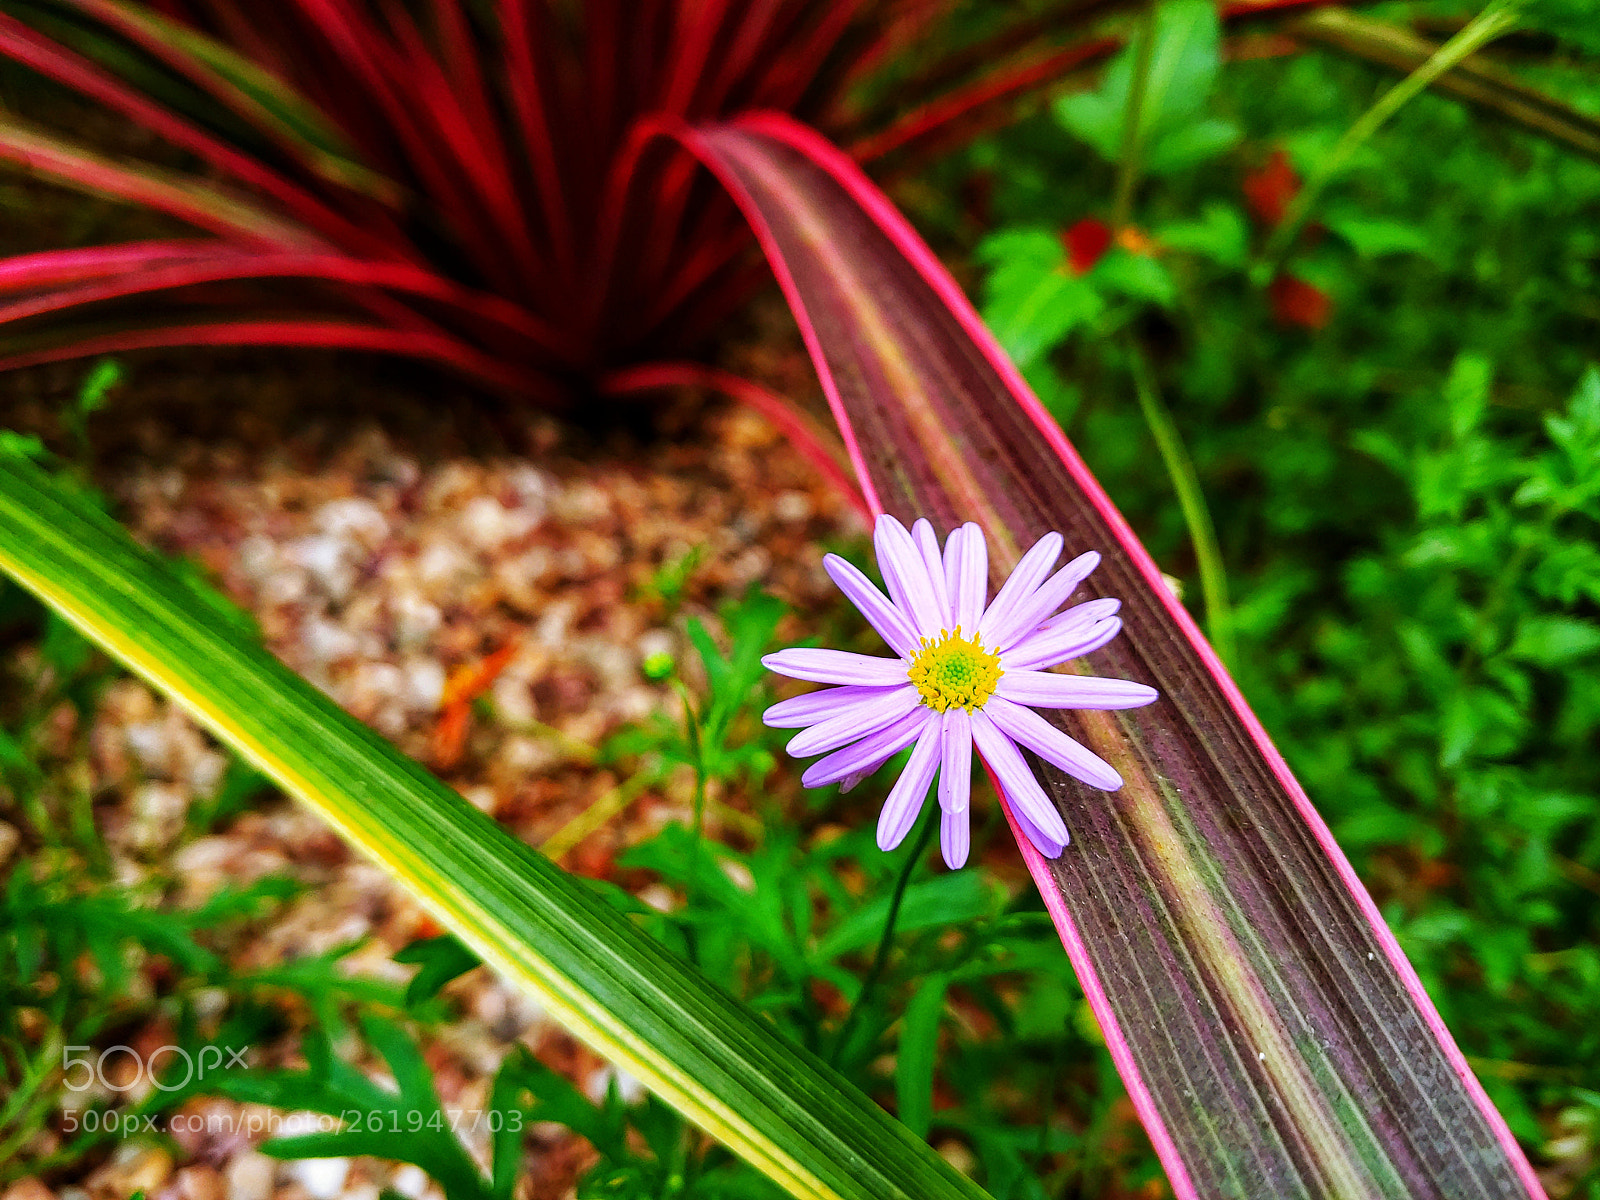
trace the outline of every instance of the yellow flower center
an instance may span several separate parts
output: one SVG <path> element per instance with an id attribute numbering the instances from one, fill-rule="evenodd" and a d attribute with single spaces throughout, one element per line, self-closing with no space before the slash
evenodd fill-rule
<path id="1" fill-rule="evenodd" d="M 981 708 L 993 692 L 1002 674 L 999 654 L 985 649 L 977 637 L 963 638 L 959 624 L 953 631 L 942 630 L 937 639 L 921 638 L 922 649 L 913 656 L 908 672 L 909 677 L 920 693 L 926 706 L 941 712 L 957 707 L 965 707 L 970 712 Z"/>

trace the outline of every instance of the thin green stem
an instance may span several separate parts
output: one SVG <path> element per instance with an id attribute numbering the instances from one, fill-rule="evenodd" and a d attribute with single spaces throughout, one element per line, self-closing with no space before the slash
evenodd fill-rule
<path id="1" fill-rule="evenodd" d="M 555 744 L 566 757 L 585 764 L 592 764 L 597 759 L 597 751 L 593 746 L 553 726 L 535 719 L 508 721 L 497 712 L 496 719 L 506 731 L 548 740 Z"/>
<path id="2" fill-rule="evenodd" d="M 540 843 L 539 850 L 553 860 L 559 860 L 591 834 L 625 810 L 630 803 L 665 777 L 666 769 L 659 757 L 652 755 L 641 765 L 641 769 L 621 784 L 611 789 Z"/>
<path id="3" fill-rule="evenodd" d="M 1134 36 L 1134 63 L 1120 146 L 1118 170 L 1113 205 L 1111 225 L 1114 232 L 1122 230 L 1130 221 L 1134 193 L 1142 167 L 1144 105 L 1156 37 L 1156 9 L 1153 1 L 1145 8 L 1141 27 Z"/>
<path id="4" fill-rule="evenodd" d="M 692 835 L 688 878 L 685 889 L 685 907 L 691 907 L 697 890 L 703 855 L 703 830 L 707 775 L 704 758 L 702 731 L 692 698 L 682 680 L 674 680 L 685 708 L 686 738 L 693 762 L 695 780 L 692 804 Z M 698 963 L 698 944 L 692 925 L 686 924 L 684 930 L 691 961 Z"/>
<path id="5" fill-rule="evenodd" d="M 0 1113 L 0 1129 L 15 1126 L 10 1135 L 0 1142 L 0 1163 L 11 1164 L 14 1158 L 37 1134 L 50 1107 L 57 1099 L 54 1089 L 46 1089 L 46 1083 L 56 1081 L 63 1040 L 59 1028 L 50 1032 L 38 1054 L 32 1062 L 19 1052 L 24 1069 L 17 1086 Z M 0 1173 L 0 1181 L 15 1177 L 7 1170 Z"/>
<path id="6" fill-rule="evenodd" d="M 924 817 L 915 844 L 903 863 L 892 895 L 883 930 L 870 968 L 842 1024 L 829 1056 L 830 1065 L 835 1065 L 847 1044 L 862 1013 L 886 966 L 904 896 L 912 874 L 924 856 L 939 820 L 937 805 Z"/>
<path id="7" fill-rule="evenodd" d="M 1205 608 L 1207 633 L 1218 656 L 1230 667 L 1237 661 L 1226 576 L 1212 521 L 1192 462 L 1158 390 L 1150 364 L 1136 340 L 1129 334 L 1125 339 L 1130 368 L 1141 409 L 1174 487 L 1194 550 Z"/>
<path id="8" fill-rule="evenodd" d="M 1327 185 L 1345 168 L 1356 151 L 1404 105 L 1477 50 L 1515 27 L 1518 17 L 1519 0 L 1493 0 L 1484 10 L 1414 71 L 1384 94 L 1351 126 L 1308 179 L 1268 243 L 1256 273 L 1261 282 L 1271 281 Z"/>

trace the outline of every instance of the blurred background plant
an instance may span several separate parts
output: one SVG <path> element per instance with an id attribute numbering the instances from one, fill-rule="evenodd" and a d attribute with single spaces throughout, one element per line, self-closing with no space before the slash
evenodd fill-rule
<path id="1" fill-rule="evenodd" d="M 491 6 L 436 0 L 420 5 L 182 2 L 149 6 L 100 0 L 8 0 L 0 9 L 0 52 L 12 61 L 0 123 L 0 155 L 44 178 L 128 200 L 171 218 L 177 236 L 13 259 L 0 286 L 18 298 L 0 312 L 0 365 L 140 346 L 231 343 L 351 346 L 428 359 L 516 398 L 557 406 L 629 384 L 607 373 L 634 363 L 695 353 L 767 277 L 743 221 L 712 180 L 659 134 L 755 109 L 787 111 L 845 140 L 896 128 L 895 143 L 930 135 L 996 98 L 1015 94 L 1106 47 L 1061 58 L 1059 42 L 1082 36 L 1096 6 L 1074 1 L 976 17 L 961 40 L 929 35 L 951 20 L 945 4 L 592 2 L 574 6 L 512 0 Z M 133 157 L 84 144 L 62 89 L 130 119 L 156 137 Z"/>
<path id="2" fill-rule="evenodd" d="M 13 364 L 149 344 L 288 341 L 420 353 L 492 386 L 558 405 L 634 363 L 700 351 L 762 279 L 734 211 L 660 145 L 629 141 L 643 112 L 696 119 L 772 105 L 812 118 L 894 176 L 896 195 L 966 273 L 991 325 L 1192 606 L 1377 898 L 1471 1062 L 1558 1196 L 1600 1198 L 1600 687 L 1600 377 L 1592 367 L 1600 324 L 1597 12 L 1541 10 L 1444 83 L 1363 124 L 1396 80 L 1473 24 L 1474 13 L 1433 0 L 1229 29 L 1208 4 L 1182 0 L 1101 27 L 1098 5 L 779 7 L 655 7 L 631 24 L 620 6 L 505 5 L 524 37 L 448 3 L 314 21 L 311 4 L 256 8 L 3 0 L 0 42 L 11 56 L 161 132 L 183 152 L 141 167 L 64 149 L 72 101 L 7 74 L 0 144 L 55 177 L 146 201 L 217 236 L 9 260 L 3 353 Z M 1012 898 L 975 872 L 935 874 L 913 838 L 896 857 L 875 852 L 865 819 L 885 789 L 801 798 L 775 740 L 755 722 L 764 686 L 751 667 L 784 613 L 759 593 L 682 624 L 688 654 L 646 667 L 679 698 L 598 751 L 628 778 L 586 820 L 615 813 L 678 766 L 694 773 L 695 817 L 631 846 L 604 894 L 799 1041 L 834 1062 L 1001 1197 L 1159 1196 L 1163 1184 L 1054 934 L 1030 892 Z M 63 704 L 83 730 L 111 673 L 68 628 L 6 591 L 5 630 L 33 656 L 5 711 L 6 810 L 27 856 L 4 893 L 10 1045 L 0 1148 L 25 1147 L 60 1109 L 49 1046 L 109 1042 L 159 1009 L 213 1039 L 223 1018 L 304 1033 L 304 1065 L 260 1067 L 213 1083 L 237 1098 L 314 1111 L 386 1102 L 349 1064 L 381 1056 L 413 1109 L 426 1109 L 432 1083 L 418 1056 L 450 1013 L 446 979 L 473 962 L 436 942 L 414 949 L 426 987 L 350 989 L 334 955 L 268 981 L 229 967 L 207 946 L 212 925 L 257 921 L 288 893 L 276 882 L 187 909 L 110 876 L 74 765 L 88 750 L 60 734 Z M 765 1182 L 627 1088 L 584 1097 L 521 1052 L 507 1057 L 494 1090 L 526 1122 L 563 1122 L 595 1147 L 582 1195 L 767 1195 Z M 435 1128 L 383 1150 L 422 1165 L 452 1195 L 507 1194 L 513 1141 L 496 1141 L 489 1176 L 474 1179 L 452 1138 Z M 1018 93 L 1107 55 L 1132 36 L 1102 75 L 998 132 Z M 100 368 L 62 419 L 62 452 L 80 455 L 116 374 Z M 87 1135 L 15 1164 L 65 1177 L 109 1143 Z M 252 778 L 240 769 L 191 820 L 222 823 L 251 801 Z M 689 553 L 657 572 L 652 595 L 675 614 L 699 560 Z M 349 1131 L 274 1149 L 293 1158 L 368 1152 Z M 120 985 L 151 954 L 171 964 L 159 997 Z M 328 85 L 330 62 L 356 63 L 361 89 Z M 636 50 L 662 70 L 604 75 Z M 836 612 L 833 646 L 871 639 Z M 705 805 L 728 816 L 720 841 L 701 831 Z"/>
<path id="3" fill-rule="evenodd" d="M 1306 187 L 1386 88 L 1369 70 L 1321 57 L 1255 58 L 1219 65 L 1219 29 L 1208 5 L 1173 3 L 1158 10 L 1138 136 L 1129 137 L 1128 96 L 1138 52 L 1111 66 L 1098 92 L 1077 95 L 939 168 L 985 198 L 987 221 L 933 202 L 954 236 L 977 238 L 985 316 L 1162 564 L 1177 577 L 1257 710 L 1365 879 L 1503 1114 L 1531 1145 L 1563 1126 L 1587 1129 L 1600 1057 L 1590 1031 L 1600 1025 L 1600 779 L 1593 754 L 1600 718 L 1592 677 L 1600 650 L 1597 400 L 1600 168 L 1565 147 L 1512 133 L 1505 123 L 1435 95 L 1417 95 L 1361 140 L 1308 205 Z M 1600 111 L 1590 46 L 1529 33 L 1503 44 L 1499 64 L 1586 114 Z M 1437 36 L 1464 28 L 1435 8 L 1391 8 Z M 1584 1196 L 1598 1185 L 1590 1142 L 1561 1184 Z"/>
<path id="4" fill-rule="evenodd" d="M 1018 99 L 1077 78 L 1121 41 L 1098 24 L 1109 6 L 1087 0 L 1035 0 L 1029 3 L 634 3 L 429 0 L 419 6 L 293 2 L 266 7 L 223 0 L 8 0 L 0 6 L 1 157 L 38 177 L 146 208 L 142 238 L 65 248 L 29 246 L 0 273 L 0 367 L 157 345 L 280 344 L 364 349 L 428 360 L 506 396 L 562 408 L 594 395 L 656 390 L 682 376 L 629 374 L 622 368 L 698 354 L 768 276 L 733 205 L 668 137 L 675 128 L 764 109 L 790 113 L 850 147 L 859 159 L 903 174 L 934 153 L 1013 117 Z M 1265 31 L 1323 0 L 1268 0 L 1230 6 L 1224 14 Z M 1150 170 L 1175 170 L 1223 129 L 1199 125 L 1199 142 L 1151 144 Z M 1345 52 L 1393 60 L 1396 31 L 1380 24 L 1342 42 Z M 1092 143 L 1110 151 L 1127 67 L 1102 98 Z M 146 133 L 85 138 L 108 110 Z M 1186 104 L 1187 76 L 1160 103 Z"/>

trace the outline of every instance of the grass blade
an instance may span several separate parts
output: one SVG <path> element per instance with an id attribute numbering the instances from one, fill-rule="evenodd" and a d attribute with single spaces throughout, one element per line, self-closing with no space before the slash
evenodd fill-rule
<path id="1" fill-rule="evenodd" d="M 1429 84 L 1435 91 L 1467 101 L 1492 114 L 1593 159 L 1600 160 L 1600 119 L 1527 85 L 1513 73 L 1475 53 Z M 1293 37 L 1408 74 L 1419 68 L 1438 51 L 1439 45 L 1406 29 L 1337 8 L 1320 10 L 1290 24 L 1286 29 Z"/>

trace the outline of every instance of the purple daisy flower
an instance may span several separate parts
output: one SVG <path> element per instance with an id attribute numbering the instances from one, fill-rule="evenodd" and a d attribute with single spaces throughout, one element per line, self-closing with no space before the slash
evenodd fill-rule
<path id="1" fill-rule="evenodd" d="M 1039 716 L 1032 708 L 1122 709 L 1151 704 L 1159 694 L 1148 686 L 1125 680 L 1058 674 L 1043 669 L 1103 647 L 1121 628 L 1118 599 L 1095 600 L 1056 612 L 1101 559 L 1089 551 L 1050 574 L 1064 544 L 1060 533 L 1047 533 L 1023 558 L 987 607 L 987 548 L 981 528 L 970 522 L 951 533 L 941 554 L 931 522 L 918 519 L 910 532 L 894 517 L 882 515 L 873 539 L 889 597 L 842 557 L 827 554 L 823 562 L 830 576 L 899 657 L 890 659 L 827 649 L 793 648 L 767 655 L 762 662 L 777 674 L 836 686 L 779 702 L 763 718 L 770 727 L 804 729 L 787 747 L 796 758 L 830 752 L 807 769 L 801 781 L 808 787 L 839 783 L 847 790 L 907 745 L 915 745 L 880 814 L 876 840 L 884 851 L 897 847 L 914 823 L 937 773 L 943 858 L 952 869 L 963 865 L 969 852 L 970 765 L 974 745 L 998 778 L 1018 820 L 1042 855 L 1057 858 L 1070 839 L 1064 823 L 1018 749 L 1019 744 L 1092 787 L 1115 791 L 1124 781 L 1110 765 Z"/>

